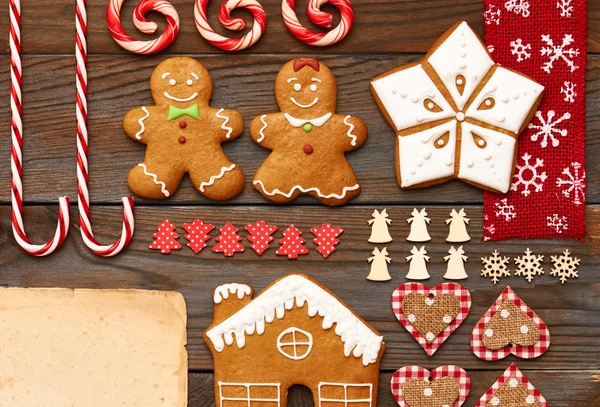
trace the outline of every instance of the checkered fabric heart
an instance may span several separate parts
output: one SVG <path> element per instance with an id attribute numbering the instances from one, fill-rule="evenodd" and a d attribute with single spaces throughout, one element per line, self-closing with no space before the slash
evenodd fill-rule
<path id="1" fill-rule="evenodd" d="M 516 295 L 514 291 L 507 285 L 502 293 L 475 326 L 471 336 L 471 347 L 476 356 L 484 360 L 491 361 L 499 360 L 511 354 L 521 358 L 528 359 L 537 357 L 541 355 L 549 348 L 550 342 L 550 333 L 544 321 Z M 505 301 L 510 301 L 528 317 L 532 320 L 539 330 L 539 339 L 535 344 L 527 346 L 523 346 L 513 343 L 509 343 L 501 349 L 493 350 L 488 349 L 484 344 L 484 335 L 494 335 L 487 327 L 488 323 L 501 307 Z"/>
<path id="2" fill-rule="evenodd" d="M 464 287 L 456 283 L 442 283 L 432 288 L 420 283 L 411 282 L 399 285 L 394 291 L 391 298 L 391 303 L 393 311 L 399 321 L 417 341 L 431 357 L 443 343 L 457 328 L 464 320 L 468 314 L 471 306 L 471 297 L 469 291 Z M 456 317 L 449 321 L 446 326 L 433 340 L 429 340 L 421 334 L 405 314 L 402 306 L 404 297 L 412 293 L 421 294 L 427 297 L 426 301 L 428 305 L 434 304 L 436 295 L 451 295 L 455 296 L 459 303 L 459 309 Z"/>
<path id="3" fill-rule="evenodd" d="M 546 400 L 542 395 L 528 380 L 521 372 L 514 363 L 511 363 L 504 373 L 499 378 L 486 392 L 477 403 L 474 407 L 485 407 L 489 405 L 496 406 L 508 406 L 517 404 L 516 398 L 522 398 L 525 404 L 521 402 L 517 405 L 529 405 L 543 407 L 550 407 Z M 507 401 L 509 399 L 513 401 Z"/>
<path id="4" fill-rule="evenodd" d="M 402 387 L 407 381 L 414 379 L 422 380 L 427 384 L 432 384 L 440 379 L 447 378 L 454 379 L 458 384 L 459 391 L 458 396 L 449 407 L 459 407 L 464 403 L 468 396 L 470 389 L 470 379 L 466 371 L 457 366 L 451 365 L 445 365 L 430 371 L 419 366 L 406 366 L 399 369 L 393 374 L 391 381 L 391 390 L 394 397 L 400 407 L 421 407 L 421 404 L 409 404 L 405 399 L 405 394 L 403 394 Z M 429 397 L 435 397 L 430 386 L 424 386 L 424 401 Z"/>

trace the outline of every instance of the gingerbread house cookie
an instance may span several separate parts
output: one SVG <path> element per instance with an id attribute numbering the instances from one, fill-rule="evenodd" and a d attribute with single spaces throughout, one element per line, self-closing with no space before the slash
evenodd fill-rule
<path id="1" fill-rule="evenodd" d="M 398 183 L 403 188 L 419 188 L 441 183 L 456 178 L 490 191 L 505 193 L 510 187 L 515 164 L 517 138 L 533 116 L 545 88 L 522 74 L 494 63 L 486 48 L 466 22 L 460 22 L 453 26 L 435 43 L 423 61 L 399 67 L 374 78 L 371 84 L 373 95 L 389 123 L 396 131 L 395 161 Z"/>
<path id="2" fill-rule="evenodd" d="M 227 284 L 214 290 L 214 321 L 204 333 L 204 338 L 214 358 L 215 386 L 215 401 L 217 406 L 244 407 L 251 405 L 286 406 L 288 388 L 295 384 L 302 384 L 312 391 L 315 406 L 336 405 L 375 406 L 378 392 L 379 366 L 385 347 L 382 336 L 352 311 L 335 295 L 310 277 L 300 274 L 291 274 L 276 281 L 252 299 L 253 288 L 244 284 Z"/>

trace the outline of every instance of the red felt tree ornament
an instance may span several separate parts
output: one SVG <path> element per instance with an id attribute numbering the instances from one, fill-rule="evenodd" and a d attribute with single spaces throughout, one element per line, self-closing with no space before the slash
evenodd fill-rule
<path id="1" fill-rule="evenodd" d="M 277 226 L 268 225 L 263 221 L 258 221 L 254 224 L 246 225 L 245 228 L 250 234 L 247 239 L 252 242 L 251 247 L 259 256 L 270 247 L 269 243 L 275 239 L 271 235 L 278 229 Z"/>
<path id="2" fill-rule="evenodd" d="M 238 229 L 233 226 L 229 221 L 220 230 L 220 235 L 214 239 L 219 242 L 214 246 L 212 250 L 213 252 L 222 253 L 227 257 L 231 257 L 237 252 L 244 252 L 244 247 L 238 242 L 243 239 L 237 233 Z"/>
<path id="3" fill-rule="evenodd" d="M 311 232 L 317 237 L 313 241 L 317 246 L 316 250 L 323 255 L 324 258 L 326 258 L 332 253 L 336 250 L 334 246 L 340 242 L 340 240 L 336 238 L 343 232 L 343 228 L 336 228 L 329 224 L 322 224 L 322 227 L 317 227 L 311 228 Z"/>
<path id="4" fill-rule="evenodd" d="M 180 236 L 174 232 L 176 226 L 171 223 L 167 220 L 165 220 L 157 227 L 157 231 L 153 235 L 154 240 L 149 246 L 150 249 L 159 250 L 164 254 L 169 254 L 173 250 L 178 250 L 182 247 L 180 243 L 175 240 Z"/>
<path id="5" fill-rule="evenodd" d="M 276 252 L 277 255 L 287 255 L 289 259 L 296 259 L 299 254 L 306 254 L 310 251 L 302 245 L 305 243 L 305 239 L 301 237 L 302 232 L 295 227 L 294 225 L 290 225 L 283 233 L 284 238 L 280 239 L 279 243 L 281 246 Z"/>
<path id="6" fill-rule="evenodd" d="M 214 225 L 206 223 L 206 225 L 201 219 L 197 219 L 190 223 L 184 223 L 182 226 L 188 233 L 184 235 L 184 238 L 188 240 L 187 246 L 190 247 L 197 255 L 206 245 L 206 241 L 212 237 L 208 234 L 213 228 L 214 230 Z"/>

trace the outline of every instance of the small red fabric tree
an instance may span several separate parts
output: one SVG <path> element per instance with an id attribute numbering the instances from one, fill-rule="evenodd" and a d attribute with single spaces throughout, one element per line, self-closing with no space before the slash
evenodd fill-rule
<path id="1" fill-rule="evenodd" d="M 287 255 L 289 259 L 296 259 L 299 254 L 306 254 L 310 251 L 302 245 L 305 243 L 305 239 L 300 236 L 303 233 L 294 226 L 295 225 L 290 225 L 283 233 L 284 238 L 278 241 L 281 246 L 276 252 L 277 255 Z"/>
<path id="2" fill-rule="evenodd" d="M 340 242 L 340 240 L 336 238 L 343 232 L 343 228 L 336 228 L 329 224 L 322 224 L 321 228 L 317 227 L 311 228 L 311 232 L 317 237 L 313 241 L 317 246 L 316 250 L 323 255 L 324 258 L 326 258 L 337 249 L 334 246 Z"/>
<path id="3" fill-rule="evenodd" d="M 233 226 L 229 221 L 220 230 L 220 235 L 214 239 L 219 242 L 214 246 L 212 250 L 213 252 L 222 253 L 227 257 L 233 256 L 237 252 L 242 252 L 246 249 L 238 242 L 243 239 L 237 233 L 238 229 Z"/>
<path id="4" fill-rule="evenodd" d="M 197 255 L 206 245 L 206 241 L 212 237 L 208 234 L 213 228 L 214 230 L 214 225 L 206 223 L 206 225 L 201 219 L 197 219 L 190 223 L 184 223 L 182 226 L 188 233 L 184 235 L 184 238 L 188 240 L 187 246 L 190 247 Z"/>
<path id="5" fill-rule="evenodd" d="M 157 228 L 157 232 L 153 233 L 153 238 L 155 238 L 155 241 L 149 245 L 149 249 L 160 250 L 164 254 L 169 254 L 173 250 L 178 250 L 182 247 L 180 243 L 175 240 L 180 236 L 174 231 L 177 227 L 169 222 L 166 218 Z"/>
<path id="6" fill-rule="evenodd" d="M 250 234 L 247 239 L 252 242 L 251 247 L 259 256 L 263 254 L 269 247 L 269 243 L 275 239 L 271 235 L 279 228 L 276 226 L 268 225 L 263 221 L 258 221 L 254 224 L 246 225 L 245 228 Z"/>

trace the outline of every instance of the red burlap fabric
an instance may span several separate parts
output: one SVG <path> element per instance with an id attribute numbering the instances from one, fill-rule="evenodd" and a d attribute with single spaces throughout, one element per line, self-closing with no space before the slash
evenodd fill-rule
<path id="1" fill-rule="evenodd" d="M 585 87 L 587 24 L 585 0 L 485 0 L 485 40 L 496 62 L 524 73 L 545 86 L 545 94 L 536 114 L 525 132 L 520 136 L 516 170 L 511 189 L 506 195 L 486 193 L 484 200 L 484 240 L 499 240 L 511 238 L 583 238 L 585 234 Z"/>

